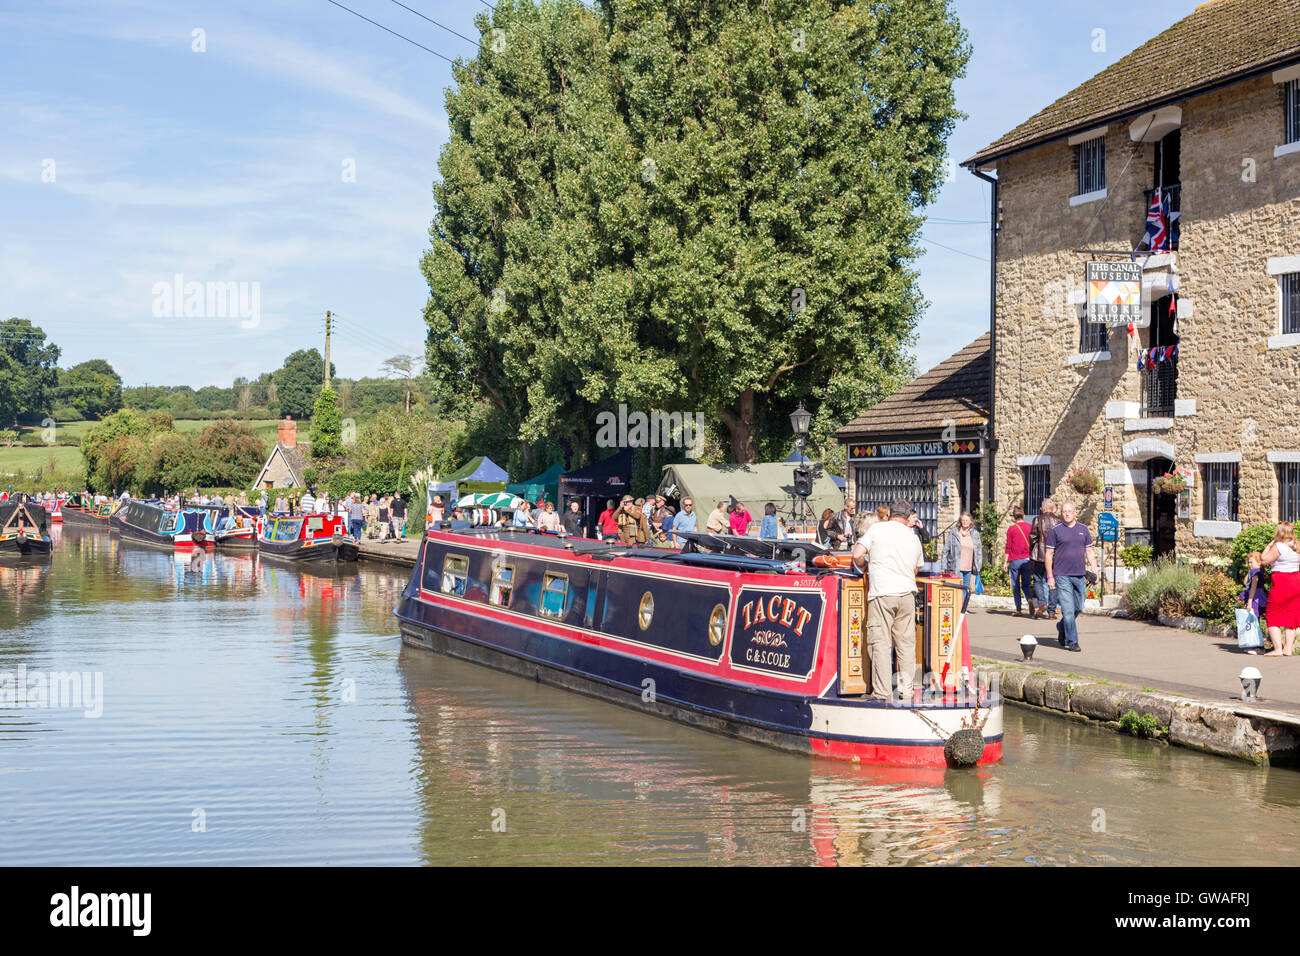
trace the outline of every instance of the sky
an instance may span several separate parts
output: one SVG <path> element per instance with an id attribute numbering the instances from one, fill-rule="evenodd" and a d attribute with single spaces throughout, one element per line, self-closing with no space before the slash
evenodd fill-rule
<path id="1" fill-rule="evenodd" d="M 324 312 L 335 313 L 332 359 L 341 377 L 375 375 L 390 355 L 423 353 L 423 309 L 429 292 L 417 265 L 427 243 L 438 154 L 448 137 L 443 91 L 452 83 L 448 59 L 473 56 L 474 16 L 489 9 L 486 0 L 401 0 L 338 0 L 348 8 L 428 48 L 422 49 L 324 0 L 5 0 L 0 15 L 0 315 L 29 318 L 63 349 L 62 366 L 105 357 L 129 384 L 224 385 L 274 369 L 295 349 L 323 346 Z M 967 75 L 956 83 L 957 105 L 966 115 L 950 138 L 951 176 L 926 214 L 925 253 L 917 262 L 928 307 L 917 329 L 917 370 L 931 367 L 988 329 L 989 186 L 958 165 L 972 154 L 1196 8 L 1194 0 L 1051 2 L 1020 0 L 956 0 L 954 8 L 974 47 Z"/>

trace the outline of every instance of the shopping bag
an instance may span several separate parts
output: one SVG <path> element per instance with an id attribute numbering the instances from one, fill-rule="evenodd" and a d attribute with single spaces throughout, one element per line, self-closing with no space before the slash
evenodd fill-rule
<path id="1" fill-rule="evenodd" d="M 1262 648 L 1263 642 L 1259 619 L 1255 614 L 1246 609 L 1237 609 L 1235 613 L 1239 649 L 1253 649 Z"/>
<path id="2" fill-rule="evenodd" d="M 971 588 L 972 593 L 977 594 L 984 594 L 981 577 L 977 574 L 972 575 L 973 582 Z"/>

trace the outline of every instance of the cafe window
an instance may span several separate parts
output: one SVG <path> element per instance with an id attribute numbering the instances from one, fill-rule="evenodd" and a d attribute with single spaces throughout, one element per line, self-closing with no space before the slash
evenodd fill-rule
<path id="1" fill-rule="evenodd" d="M 1280 322 L 1280 333 L 1285 334 L 1300 333 L 1300 273 L 1289 273 L 1278 276 L 1281 297 Z"/>
<path id="2" fill-rule="evenodd" d="M 900 465 L 856 466 L 855 473 L 856 504 L 859 513 L 873 512 L 879 505 L 889 505 L 898 498 L 906 499 L 917 511 L 921 524 L 931 536 L 937 533 L 938 500 L 936 488 L 934 464 L 916 466 Z"/>
<path id="3" fill-rule="evenodd" d="M 448 555 L 444 560 L 441 589 L 445 593 L 461 596 L 466 594 L 468 583 L 468 559 L 462 556 Z"/>
<path id="4" fill-rule="evenodd" d="M 513 588 L 513 565 L 504 565 L 494 570 L 491 589 L 489 596 L 490 603 L 503 607 L 509 607 Z"/>
<path id="5" fill-rule="evenodd" d="M 1232 462 L 1223 463 L 1209 463 L 1202 465 L 1203 488 L 1203 518 L 1207 520 L 1238 521 L 1238 486 L 1239 464 Z"/>
<path id="6" fill-rule="evenodd" d="M 1109 350 L 1108 331 L 1108 326 L 1103 323 L 1090 322 L 1086 315 L 1080 319 L 1081 332 L 1079 353 L 1086 353 L 1105 352 Z"/>
<path id="7" fill-rule="evenodd" d="M 543 616 L 554 617 L 563 617 L 567 597 L 568 583 L 567 576 L 559 573 L 548 572 L 544 575 L 541 600 L 539 610 Z"/>
<path id="8" fill-rule="evenodd" d="M 1080 144 L 1076 147 L 1078 163 L 1078 195 L 1084 195 L 1106 189 L 1105 163 L 1105 139 L 1103 135 Z"/>
<path id="9" fill-rule="evenodd" d="M 1283 463 L 1278 465 L 1279 497 L 1279 519 L 1288 522 L 1300 521 L 1300 463 Z"/>
<path id="10" fill-rule="evenodd" d="M 1035 516 L 1040 513 L 1042 501 L 1050 495 L 1051 486 L 1050 479 L 1050 465 L 1046 464 L 1023 467 L 1024 493 L 1022 506 L 1026 516 Z"/>

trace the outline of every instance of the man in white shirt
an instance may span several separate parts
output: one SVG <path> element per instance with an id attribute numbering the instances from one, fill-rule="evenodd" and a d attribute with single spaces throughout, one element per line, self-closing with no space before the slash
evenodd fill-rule
<path id="1" fill-rule="evenodd" d="M 899 699 L 910 703 L 916 667 L 915 596 L 918 590 L 915 576 L 924 561 L 922 545 L 908 523 L 911 507 L 908 501 L 897 499 L 890 506 L 890 520 L 872 525 L 864 536 L 855 543 L 852 554 L 854 565 L 867 571 L 869 583 L 867 618 L 867 651 L 870 664 L 872 696 L 881 699 Z M 897 693 L 892 695 L 891 652 L 897 657 Z"/>

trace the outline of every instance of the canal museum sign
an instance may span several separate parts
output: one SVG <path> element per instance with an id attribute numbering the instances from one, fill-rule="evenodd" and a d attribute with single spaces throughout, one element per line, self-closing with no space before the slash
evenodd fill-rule
<path id="1" fill-rule="evenodd" d="M 1126 326 L 1131 323 L 1136 324 L 1142 322 L 1142 264 L 1135 261 L 1123 262 L 1086 262 L 1087 314 L 1088 322 L 1113 326 Z"/>
<path id="2" fill-rule="evenodd" d="M 848 446 L 848 457 L 852 460 L 893 460 L 911 458 L 934 458 L 938 457 L 979 458 L 984 454 L 981 440 L 975 437 L 950 440 L 938 437 L 934 438 L 903 441 L 853 444 Z"/>

